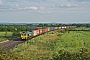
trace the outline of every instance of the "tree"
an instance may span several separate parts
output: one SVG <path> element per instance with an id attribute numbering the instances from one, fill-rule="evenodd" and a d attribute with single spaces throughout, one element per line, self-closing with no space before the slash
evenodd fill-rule
<path id="1" fill-rule="evenodd" d="M 7 30 L 5 33 L 5 37 L 7 37 Z"/>
<path id="2" fill-rule="evenodd" d="M 20 33 L 17 29 L 16 27 L 13 32 L 12 36 L 20 36 Z"/>

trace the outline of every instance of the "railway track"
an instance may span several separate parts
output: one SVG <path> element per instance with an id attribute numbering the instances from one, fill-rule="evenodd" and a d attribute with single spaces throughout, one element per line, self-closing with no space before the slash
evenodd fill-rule
<path id="1" fill-rule="evenodd" d="M 2 43 L 0 43 L 0 45 L 2 49 L 2 50 L 9 51 L 14 48 L 18 46 L 20 44 L 27 42 L 28 40 L 32 40 L 31 39 L 36 37 L 39 36 L 38 34 L 37 36 L 29 37 L 29 39 L 27 40 L 23 40 L 22 42 L 20 38 L 15 39 Z"/>
<path id="2" fill-rule="evenodd" d="M 2 43 L 0 43 L 0 45 L 2 49 L 3 50 L 8 51 L 18 46 L 18 44 L 24 43 L 26 41 L 21 41 L 20 38 L 18 38 L 16 39 Z"/>

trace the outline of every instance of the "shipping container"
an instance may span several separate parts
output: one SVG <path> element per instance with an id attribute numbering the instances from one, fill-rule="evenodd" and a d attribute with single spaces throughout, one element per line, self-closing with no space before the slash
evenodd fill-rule
<path id="1" fill-rule="evenodd" d="M 39 29 L 39 34 L 42 34 L 42 29 Z"/>
<path id="2" fill-rule="evenodd" d="M 44 33 L 44 29 L 42 29 L 42 35 Z"/>
<path id="3" fill-rule="evenodd" d="M 70 26 L 66 26 L 67 30 L 69 27 Z"/>
<path id="4" fill-rule="evenodd" d="M 50 28 L 48 26 L 48 31 L 50 31 Z"/>
<path id="5" fill-rule="evenodd" d="M 40 29 L 36 30 L 37 35 L 41 34 L 39 32 L 39 30 Z"/>
<path id="6" fill-rule="evenodd" d="M 64 27 L 65 26 L 62 26 L 62 30 Z"/>
<path id="7" fill-rule="evenodd" d="M 66 26 L 63 27 L 66 28 Z"/>
<path id="8" fill-rule="evenodd" d="M 44 31 L 45 33 L 48 32 L 48 28 L 44 28 Z"/>
<path id="9" fill-rule="evenodd" d="M 54 29 L 54 27 L 50 27 L 50 31 L 53 31 Z"/>
<path id="10" fill-rule="evenodd" d="M 33 30 L 33 36 L 39 35 L 39 30 Z"/>
<path id="11" fill-rule="evenodd" d="M 62 27 L 59 27 L 60 30 Z"/>
<path id="12" fill-rule="evenodd" d="M 33 30 L 33 36 L 36 36 L 37 35 L 36 30 Z"/>
<path id="13" fill-rule="evenodd" d="M 69 28 L 76 28 L 76 26 L 69 26 Z"/>
<path id="14" fill-rule="evenodd" d="M 54 27 L 54 30 L 58 30 L 60 28 L 58 27 Z"/>

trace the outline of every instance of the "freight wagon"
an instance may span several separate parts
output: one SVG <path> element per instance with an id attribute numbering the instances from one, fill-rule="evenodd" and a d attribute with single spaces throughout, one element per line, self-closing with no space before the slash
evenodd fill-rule
<path id="1" fill-rule="evenodd" d="M 58 27 L 54 27 L 54 30 L 58 30 L 60 28 Z"/>
<path id="2" fill-rule="evenodd" d="M 44 28 L 44 33 L 48 32 L 48 28 Z"/>
<path id="3" fill-rule="evenodd" d="M 23 32 L 21 33 L 21 37 L 22 41 L 24 38 L 26 40 L 30 37 L 34 37 L 48 32 L 51 31 L 63 29 L 74 28 L 77 26 L 63 26 L 61 27 L 51 27 L 40 29 L 42 28 L 35 30 L 34 30 L 31 32 Z"/>
<path id="4" fill-rule="evenodd" d="M 50 31 L 53 31 L 54 29 L 54 27 L 50 27 Z"/>

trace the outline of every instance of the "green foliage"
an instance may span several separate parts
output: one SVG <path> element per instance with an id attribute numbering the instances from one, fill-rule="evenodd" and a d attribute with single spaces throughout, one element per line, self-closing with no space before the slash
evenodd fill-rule
<path id="1" fill-rule="evenodd" d="M 90 31 L 90 27 L 86 28 L 87 27 L 78 27 L 80 28 L 75 28 L 71 30 L 68 31 Z"/>
<path id="2" fill-rule="evenodd" d="M 39 24 L 12 24 L 8 25 L 0 24 L 0 31 L 10 31 L 11 32 L 15 30 L 15 28 L 19 31 L 33 31 L 31 30 L 39 28 L 51 27 L 55 27 L 58 26 L 56 27 L 67 26 L 71 26 L 84 27 L 89 27 L 90 29 L 90 24 L 74 24 L 76 23 L 72 24 L 60 24 L 62 23 L 58 24 L 55 24 L 51 23 L 53 24 L 49 23 L 41 23 Z"/>
<path id="3" fill-rule="evenodd" d="M 80 48 L 78 53 L 74 53 L 66 50 L 64 49 L 59 50 L 58 54 L 54 55 L 56 54 L 53 55 L 54 58 L 52 59 L 57 60 L 90 60 L 90 51 L 86 48 Z"/>
<path id="4" fill-rule="evenodd" d="M 0 32 L 0 36 L 3 37 L 4 37 L 6 33 L 7 33 L 7 36 L 12 36 L 12 32 L 4 32 Z"/>
<path id="5" fill-rule="evenodd" d="M 7 31 L 12 32 L 16 30 L 19 31 L 29 31 L 30 29 L 30 27 L 26 25 L 0 25 L 0 31 L 4 31 L 3 32 Z"/>
<path id="6" fill-rule="evenodd" d="M 32 40 L 29 41 L 24 44 L 20 45 L 11 52 L 17 53 L 15 52 L 17 52 L 23 55 L 22 56 L 22 57 L 26 57 L 27 55 L 27 59 L 30 58 L 28 59 L 35 60 L 41 60 L 39 59 L 43 60 L 46 59 L 47 60 L 53 57 L 51 57 L 51 52 L 53 49 L 55 44 L 55 40 L 56 41 L 58 37 L 56 32 L 58 31 L 55 31 L 55 33 L 54 31 L 52 35 L 52 32 L 49 32 L 44 35 L 42 35 L 32 39 Z M 25 58 L 23 59 L 25 60 Z M 50 38 L 51 37 L 53 38 Z"/>
<path id="7" fill-rule="evenodd" d="M 2 42 L 10 39 L 11 37 L 12 39 L 11 35 L 12 37 L 12 32 L 0 32 L 0 42 Z"/>
<path id="8" fill-rule="evenodd" d="M 56 60 L 90 60 L 90 39 L 89 35 L 90 37 L 90 32 L 76 31 L 70 31 L 70 33 L 68 33 L 68 32 L 61 36 L 56 42 L 56 46 L 54 46 L 54 50 L 51 52 L 55 54 L 53 54 L 53 59 Z"/>
<path id="9" fill-rule="evenodd" d="M 52 31 L 45 34 L 32 39 L 33 40 L 30 40 L 27 42 L 20 45 L 18 45 L 18 47 L 14 49 L 9 52 L 4 52 L 0 54 L 0 58 L 4 60 L 11 60 L 9 59 L 16 60 L 90 60 L 90 34 L 89 30 L 88 32 L 83 31 L 85 32 L 81 31 L 70 31 L 69 33 L 67 32 L 64 33 L 60 31 L 55 30 L 57 31 Z"/>
<path id="10" fill-rule="evenodd" d="M 18 36 L 19 37 L 20 36 L 20 32 L 16 31 L 15 30 L 12 34 L 12 36 Z"/>
<path id="11" fill-rule="evenodd" d="M 2 38 L 4 37 L 0 38 L 0 42 L 6 41 L 8 39 L 6 38 Z"/>
<path id="12" fill-rule="evenodd" d="M 11 32 L 0 32 L 0 42 L 1 42 L 14 39 L 18 37 L 20 37 L 20 32 L 13 32 L 15 33 Z"/>

